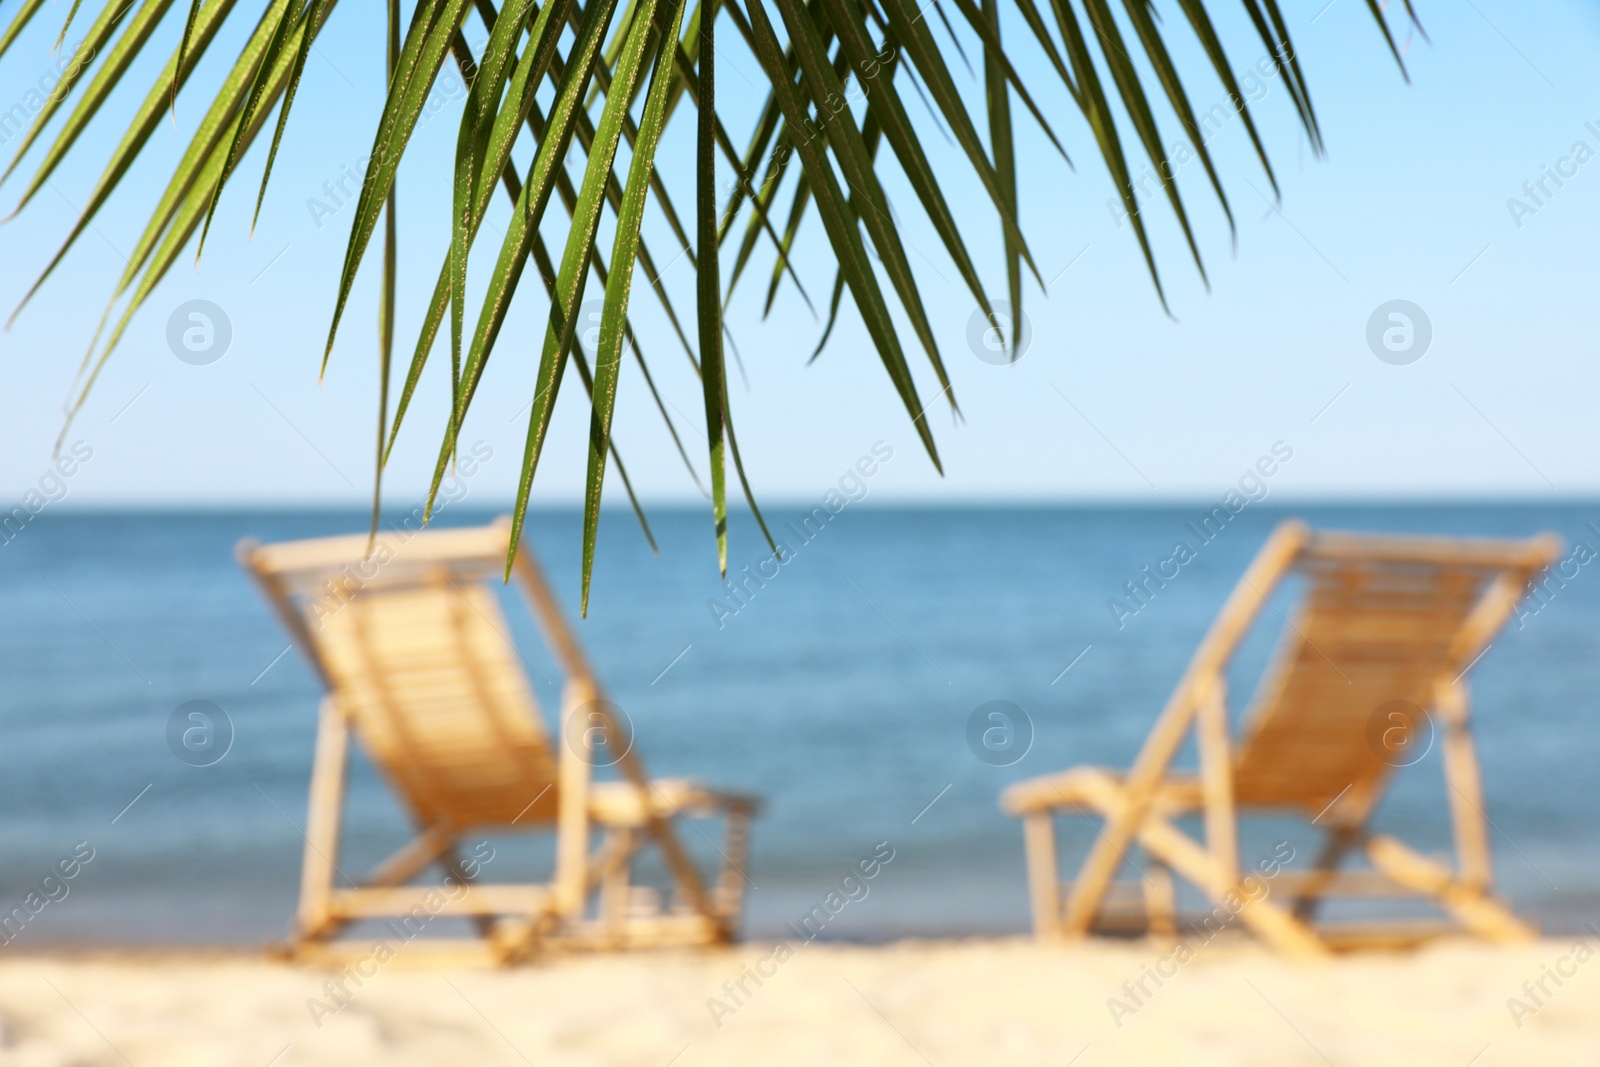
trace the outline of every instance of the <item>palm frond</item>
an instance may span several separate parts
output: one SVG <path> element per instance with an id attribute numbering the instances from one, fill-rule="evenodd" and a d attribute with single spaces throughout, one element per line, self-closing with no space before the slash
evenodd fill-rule
<path id="1" fill-rule="evenodd" d="M 578 370 L 590 412 L 580 572 L 586 609 L 604 489 L 613 469 L 654 545 L 618 446 L 618 401 L 628 351 L 696 486 L 701 484 L 635 331 L 631 299 L 637 263 L 701 385 L 718 569 L 727 572 L 727 460 L 775 553 L 740 453 L 726 383 L 727 310 L 757 253 L 773 253 L 761 310 L 768 313 L 787 282 L 812 305 L 793 253 L 809 232 L 826 241 L 833 264 L 829 305 L 813 361 L 833 337 L 847 294 L 932 464 L 941 467 L 919 375 L 959 414 L 934 322 L 889 200 L 889 175 L 904 184 L 980 313 L 999 321 L 961 227 L 980 215 L 998 221 L 1015 345 L 1026 277 L 1045 289 L 1021 219 L 1016 104 L 1071 168 L 1070 143 L 1099 157 L 1121 198 L 1159 303 L 1167 301 L 1126 145 L 1136 144 L 1160 176 L 1166 203 L 1203 280 L 1202 246 L 1164 146 L 1162 125 L 1176 123 L 1202 164 L 1206 188 L 1234 232 L 1223 176 L 1185 83 L 1200 75 L 1219 80 L 1275 193 L 1282 195 L 1263 140 L 1233 72 L 1214 16 L 1221 0 L 1172 0 L 1204 61 L 1186 70 L 1153 0 L 1048 0 L 956 0 L 922 6 L 915 0 L 503 0 L 415 0 L 402 28 L 401 0 L 386 0 L 383 24 L 387 84 L 335 291 L 322 365 L 325 370 L 370 243 L 382 226 L 374 525 L 381 501 L 381 478 L 441 331 L 450 354 L 450 395 L 427 504 L 431 508 L 515 299 L 541 301 L 545 311 L 514 516 L 520 531 L 568 362 Z M 186 247 L 205 245 L 225 190 L 276 109 L 250 223 L 258 222 L 281 144 L 323 101 L 298 102 L 307 63 L 337 0 L 268 0 L 254 11 L 166 182 L 160 186 L 71 387 L 69 411 L 77 412 L 134 318 Z M 83 5 L 94 12 L 70 63 L 39 105 L 0 181 L 37 156 L 17 211 L 93 139 L 84 136 L 117 97 L 142 93 L 67 236 L 18 305 L 19 314 L 108 203 L 192 78 L 240 7 L 235 0 L 73 0 L 54 44 L 59 48 Z M 396 176 L 447 56 L 469 84 L 450 165 L 450 237 L 391 412 L 390 382 L 399 282 Z M 1305 75 L 1277 0 L 1242 0 L 1245 21 L 1264 49 L 1315 152 L 1324 144 Z M 719 60 L 741 46 L 765 79 L 742 151 L 727 128 L 715 81 Z M 935 131 L 983 192 L 959 223 L 928 131 Z M 681 175 L 661 165 L 655 150 L 685 104 L 695 111 L 693 164 Z M 498 187 L 512 207 L 503 238 L 475 258 L 487 270 L 481 302 L 468 302 L 476 242 Z M 52 35 L 33 26 L 44 0 L 23 0 L 0 35 L 0 61 Z M 657 264 L 683 259 L 695 273 L 695 328 L 687 328 Z M 575 324 L 591 274 L 603 289 L 598 343 L 587 352 Z M 170 55 L 150 85 L 129 85 L 140 55 L 158 39 Z M 647 217 L 659 218 L 671 240 L 658 258 L 645 237 Z M 1382 4 L 1367 0 L 1388 49 L 1401 62 Z M 476 55 L 467 42 L 466 22 L 475 11 L 488 33 Z M 692 222 L 674 206 L 679 180 L 693 186 Z M 979 83 L 976 93 L 951 73 L 948 49 Z M 544 243 L 547 225 L 564 233 L 559 264 Z M 1031 83 L 1020 73 L 1025 48 L 1043 58 Z M 519 295 L 519 282 L 531 263 L 543 292 Z M 524 173 L 511 160 L 524 137 L 534 146 Z M 903 331 L 928 362 L 913 372 Z M 569 151 L 583 157 L 581 180 L 566 172 Z M 915 117 L 903 96 L 908 83 L 923 103 Z M 949 41 L 934 40 L 930 8 Z M 545 220 L 553 197 L 566 218 Z M 609 251 L 597 239 L 610 216 Z M 1068 127 L 1063 102 L 1084 122 Z M 718 45 L 719 22 L 736 32 Z"/>

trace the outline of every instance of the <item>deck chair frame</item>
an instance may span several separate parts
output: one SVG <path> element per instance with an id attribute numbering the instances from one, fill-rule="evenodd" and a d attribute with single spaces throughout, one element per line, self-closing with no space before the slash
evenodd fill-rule
<path id="1" fill-rule="evenodd" d="M 1436 925 L 1396 924 L 1342 931 L 1312 924 L 1318 906 L 1332 896 L 1414 896 L 1430 899 L 1467 931 L 1493 940 L 1514 941 L 1533 937 L 1533 930 L 1492 896 L 1492 872 L 1480 769 L 1469 726 L 1469 691 L 1464 677 L 1508 619 L 1533 574 L 1556 559 L 1561 543 L 1553 534 L 1516 542 L 1318 533 L 1293 520 L 1277 527 L 1223 606 L 1126 775 L 1088 766 L 1016 784 L 1002 794 L 1002 809 L 1023 820 L 1034 931 L 1043 942 L 1082 938 L 1100 921 L 1115 929 L 1113 880 L 1135 843 L 1153 860 L 1140 886 L 1121 901 L 1123 926 L 1163 937 L 1178 932 L 1171 871 L 1198 887 L 1213 904 L 1227 903 L 1243 925 L 1290 956 L 1315 959 L 1337 948 L 1414 943 L 1440 931 Z M 1367 824 L 1383 793 L 1381 776 L 1334 799 L 1325 811 L 1303 813 L 1328 828 L 1326 840 L 1310 871 L 1277 873 L 1271 894 L 1254 900 L 1240 868 L 1234 788 L 1235 744 L 1229 735 L 1224 672 L 1230 659 L 1284 577 L 1310 553 L 1321 559 L 1361 559 L 1364 552 L 1389 561 L 1476 567 L 1497 572 L 1452 639 L 1445 668 L 1431 681 L 1432 709 L 1442 728 L 1441 748 L 1456 855 L 1453 870 L 1389 835 L 1372 833 Z M 1105 821 L 1066 897 L 1059 882 L 1055 819 L 1062 813 L 1096 816 Z M 1172 774 L 1171 764 L 1192 731 L 1197 741 L 1198 775 Z M 1193 813 L 1202 816 L 1203 842 L 1182 831 L 1172 820 Z M 1339 871 L 1340 864 L 1357 848 L 1365 852 L 1372 870 Z"/>
<path id="2" fill-rule="evenodd" d="M 623 782 L 595 784 L 591 762 L 581 756 L 587 740 L 568 735 L 574 711 L 582 707 L 608 739 L 625 736 L 599 681 L 526 542 L 521 542 L 511 569 L 547 646 L 565 675 L 556 750 L 558 805 L 554 823 L 526 828 L 555 832 L 555 869 L 550 883 L 477 883 L 438 912 L 471 919 L 480 939 L 429 938 L 425 952 L 448 959 L 487 956 L 490 962 L 510 963 L 548 949 L 648 947 L 728 943 L 736 938 L 743 899 L 749 825 L 759 805 L 753 796 L 651 780 L 631 744 L 615 763 Z M 334 940 L 340 929 L 355 921 L 412 915 L 427 887 L 406 883 L 436 864 L 457 886 L 469 882 L 456 848 L 467 834 L 518 832 L 515 826 L 417 825 L 415 837 L 358 880 L 345 877 L 338 863 L 353 722 L 342 708 L 315 635 L 295 601 L 295 580 L 361 560 L 371 549 L 365 534 L 265 546 L 246 539 L 235 552 L 327 690 L 319 711 L 298 911 L 290 951 L 301 958 L 340 958 L 358 950 Z M 410 568 L 486 559 L 503 566 L 511 525 L 504 517 L 487 527 L 408 532 L 396 554 Z M 674 820 L 717 816 L 724 819 L 723 865 L 715 885 L 708 887 L 674 829 Z M 632 862 L 647 843 L 659 847 L 674 889 L 688 906 L 669 913 L 647 906 L 649 893 L 631 885 Z"/>

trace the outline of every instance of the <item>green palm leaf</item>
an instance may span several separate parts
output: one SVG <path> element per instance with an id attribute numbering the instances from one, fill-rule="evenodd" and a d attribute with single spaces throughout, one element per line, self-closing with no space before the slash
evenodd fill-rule
<path id="1" fill-rule="evenodd" d="M 325 369 L 369 243 L 382 225 L 374 523 L 381 500 L 381 477 L 441 329 L 448 332 L 451 392 L 427 505 L 431 507 L 515 299 L 546 300 L 513 525 L 521 531 L 567 362 L 575 365 L 590 407 L 581 571 L 586 610 L 606 475 L 614 469 L 653 547 L 654 541 L 617 445 L 617 402 L 628 352 L 696 485 L 701 484 L 632 322 L 634 270 L 641 267 L 678 343 L 700 380 L 719 571 L 727 569 L 727 460 L 774 551 L 740 454 L 726 383 L 724 345 L 738 358 L 724 315 L 757 255 L 772 254 L 761 311 L 771 310 L 785 278 L 811 304 L 793 253 L 814 218 L 832 261 L 830 304 L 813 360 L 834 335 L 847 292 L 889 381 L 936 469 L 941 463 L 901 334 L 908 333 L 927 356 L 926 374 L 958 413 L 931 316 L 890 202 L 890 175 L 904 184 L 979 313 L 995 316 L 979 263 L 970 252 L 928 139 L 933 129 L 984 190 L 973 210 L 1000 222 L 1003 283 L 1019 325 L 1026 277 L 1043 284 L 1021 221 L 1014 107 L 1019 103 L 1070 167 L 1067 144 L 1087 145 L 1106 163 L 1162 307 L 1166 302 L 1155 249 L 1125 149 L 1129 132 L 1160 174 L 1166 204 L 1203 279 L 1201 248 L 1162 142 L 1161 123 L 1176 121 L 1203 165 L 1203 187 L 1234 224 L 1223 175 L 1185 88 L 1187 50 L 1171 46 L 1154 0 L 1048 0 L 1013 0 L 1026 32 L 1001 38 L 1008 0 L 953 0 L 954 11 L 912 0 L 632 0 L 541 0 L 471 1 L 489 36 L 476 57 L 463 34 L 470 0 L 414 0 L 402 33 L 400 0 L 385 2 L 386 88 L 336 287 L 322 364 Z M 145 221 L 72 384 L 68 412 L 78 411 L 128 327 L 187 246 L 203 247 L 225 188 L 277 108 L 250 224 L 255 227 L 288 125 L 327 102 L 298 102 L 307 62 L 336 0 L 271 0 L 251 7 L 254 28 L 223 37 L 237 0 L 72 0 L 55 45 L 60 45 L 82 6 L 93 13 L 72 67 L 41 100 L 0 180 L 36 157 L 18 212 L 92 140 L 84 135 L 121 95 L 140 94 L 79 215 L 18 306 L 20 314 L 154 142 L 153 130 L 220 40 L 237 40 L 178 159 L 141 214 Z M 392 413 L 388 397 L 401 274 L 395 178 L 447 52 L 469 84 L 450 165 L 449 238 Z M 1196 69 L 1219 78 L 1275 193 L 1279 184 L 1212 17 L 1221 0 L 1172 0 L 1198 47 Z M 1323 135 L 1278 0 L 1241 0 L 1250 28 L 1269 52 L 1298 121 L 1319 154 Z M 758 73 L 752 125 L 738 149 L 717 100 L 716 72 L 730 46 L 745 49 Z M 655 151 L 685 103 L 696 111 L 692 167 L 663 166 Z M 592 273 L 604 291 L 598 345 L 586 352 L 574 324 Z M 44 0 L 21 0 L 0 36 L 0 61 L 24 47 Z M 663 268 L 682 259 L 695 274 L 696 329 L 687 328 Z M 508 225 L 492 252 L 475 246 L 498 185 L 513 205 Z M 980 49 L 982 104 L 975 107 L 946 60 L 951 50 L 971 74 L 968 45 Z M 156 40 L 169 56 L 153 82 L 127 83 Z M 1380 2 L 1366 2 L 1397 65 L 1402 58 Z M 475 250 L 488 269 L 481 303 L 467 300 Z M 693 232 L 674 204 L 680 177 L 693 186 Z M 665 223 L 669 247 L 657 258 L 645 236 L 651 217 Z M 1023 79 L 1023 49 L 1043 56 L 1041 85 Z M 519 280 L 532 263 L 543 291 L 518 295 Z M 724 279 L 721 248 L 737 227 L 742 231 Z M 560 265 L 551 260 L 543 228 L 562 234 Z M 581 181 L 564 169 L 569 149 L 584 156 Z M 524 140 L 532 145 L 525 172 L 511 158 Z M 738 33 L 719 46 L 715 28 L 725 18 Z M 908 83 L 924 105 L 914 117 L 903 96 Z M 1064 101 L 1084 120 L 1076 130 L 1063 123 Z M 566 217 L 546 219 L 552 195 Z M 609 214 L 609 252 L 597 241 Z M 781 233 L 772 217 L 787 197 Z"/>
<path id="2" fill-rule="evenodd" d="M 393 74 L 357 204 L 323 359 L 323 369 L 331 355 L 338 326 L 366 246 L 377 224 L 378 215 L 392 185 L 404 150 L 451 39 L 459 27 L 468 0 L 419 0 L 416 15 L 411 22 Z"/>
<path id="3" fill-rule="evenodd" d="M 574 334 L 575 317 L 585 289 L 591 252 L 599 225 L 606 184 L 622 133 L 622 120 L 644 60 L 656 0 L 641 0 L 641 10 L 629 30 L 601 117 L 570 226 L 547 323 L 527 441 L 512 522 L 512 532 L 506 567 L 509 575 L 550 416 Z M 591 450 L 595 447 L 591 428 Z"/>
<path id="4" fill-rule="evenodd" d="M 11 316 L 12 320 L 63 258 L 115 189 L 159 122 L 163 98 L 169 85 L 181 86 L 209 44 L 236 0 L 214 0 L 199 23 L 191 48 L 175 53 L 139 108 L 63 244 L 31 287 Z M 16 210 L 20 212 L 67 154 L 68 149 L 91 119 L 97 105 L 78 108 L 67 121 L 23 195 Z"/>
<path id="5" fill-rule="evenodd" d="M 665 124 L 667 98 L 672 82 L 673 58 L 684 11 L 684 0 L 664 0 L 667 6 L 659 33 L 656 61 L 629 166 L 628 178 L 618 216 L 597 346 L 584 514 L 581 610 L 586 616 L 599 518 L 599 510 L 621 364 L 623 333 L 646 198 L 649 194 L 656 150 Z M 618 88 L 614 81 L 608 92 L 607 111 L 602 117 L 601 136 L 605 134 Z M 654 18 L 653 0 L 636 0 L 636 12 L 641 19 L 648 13 Z M 626 116 L 626 105 L 614 107 L 616 116 Z"/>
<path id="6" fill-rule="evenodd" d="M 52 90 L 39 111 L 0 180 L 8 178 L 60 107 L 64 104 L 114 31 L 122 16 L 133 4 L 125 2 L 125 7 L 107 6 L 75 51 L 75 60 Z M 172 0 L 146 0 L 112 50 L 106 62 L 93 80 L 88 97 L 78 111 L 92 113 L 105 98 L 135 57 Z M 68 140 L 62 147 L 63 152 L 72 143 Z"/>
<path id="7" fill-rule="evenodd" d="M 3 34 L 0 34 L 0 57 L 4 56 L 14 42 L 31 21 L 33 17 L 43 5 L 44 0 L 24 0 L 23 4 L 13 17 Z"/>

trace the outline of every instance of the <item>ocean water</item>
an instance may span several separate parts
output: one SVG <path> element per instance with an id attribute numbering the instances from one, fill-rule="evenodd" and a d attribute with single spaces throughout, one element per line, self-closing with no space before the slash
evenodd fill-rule
<path id="1" fill-rule="evenodd" d="M 1108 608 L 1143 565 L 1164 558 L 1201 506 L 899 509 L 853 504 L 800 538 L 801 507 L 773 507 L 769 516 L 795 551 L 778 573 L 735 600 L 718 580 L 707 512 L 653 510 L 654 556 L 627 512 L 608 513 L 603 523 L 590 612 L 577 631 L 635 729 L 637 749 L 654 775 L 690 775 L 766 797 L 753 837 L 747 932 L 773 935 L 823 900 L 861 858 L 893 856 L 830 922 L 823 936 L 861 939 L 1025 931 L 1028 921 L 1020 827 L 997 810 L 997 793 L 1010 782 L 1080 763 L 1126 766 L 1221 602 L 1284 510 L 1250 505 L 1133 616 Z M 364 529 L 361 513 L 75 514 L 46 511 L 0 547 L 0 912 L 10 912 L 61 859 L 92 849 L 59 899 L 36 915 L 11 944 L 251 944 L 284 936 L 295 910 L 318 685 L 231 556 L 238 538 L 285 539 Z M 1600 566 L 1573 562 L 1567 582 L 1512 622 L 1474 669 L 1475 712 L 1499 886 L 1520 911 L 1559 931 L 1600 917 L 1600 837 L 1593 784 L 1600 731 Z M 1323 528 L 1520 536 L 1547 529 L 1600 550 L 1600 503 L 1302 507 L 1291 512 Z M 1398 775 L 1376 823 L 1429 851 L 1446 851 L 1450 838 L 1437 750 Z M 356 759 L 340 868 L 354 875 L 407 839 L 407 822 L 370 766 Z M 210 767 L 182 763 L 168 745 L 169 719 L 195 699 L 217 704 L 232 722 L 232 747 Z M 580 513 L 551 511 L 532 515 L 528 534 L 571 613 L 576 607 Z M 969 743 L 969 719 L 994 699 L 1022 708 L 1032 739 L 1008 767 L 982 761 Z M 484 878 L 536 875 L 549 867 L 548 837 L 491 839 Z M 555 673 L 524 608 L 507 592 L 507 612 L 547 709 L 556 704 Z M 1317 839 L 1301 825 L 1252 820 L 1242 836 L 1246 862 L 1288 843 L 1308 863 Z M 1280 625 L 1270 611 L 1238 657 L 1230 692 L 1242 707 Z M 732 577 L 766 555 L 752 522 L 736 517 L 729 542 Z M 1092 823 L 1063 823 L 1067 863 L 1093 839 Z M 450 509 L 441 525 L 481 522 L 492 516 Z M 684 839 L 703 859 L 715 858 L 708 839 L 688 830 Z"/>

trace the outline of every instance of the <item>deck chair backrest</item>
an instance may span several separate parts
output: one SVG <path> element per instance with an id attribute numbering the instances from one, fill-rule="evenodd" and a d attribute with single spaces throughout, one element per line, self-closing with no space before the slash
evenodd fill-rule
<path id="1" fill-rule="evenodd" d="M 494 589 L 503 570 L 509 529 L 497 525 L 478 529 L 382 533 L 370 550 L 365 535 L 242 547 L 240 555 L 294 633 L 371 760 L 389 778 L 422 825 L 528 827 L 555 819 L 558 771 L 550 738 Z"/>
<path id="2" fill-rule="evenodd" d="M 1426 746 L 1430 730 L 1422 715 L 1434 706 L 1442 687 L 1454 686 L 1503 625 L 1533 572 L 1553 560 L 1559 544 L 1548 536 L 1521 541 L 1474 541 L 1333 533 L 1307 534 L 1285 571 L 1304 580 L 1303 599 L 1288 615 L 1277 652 L 1256 693 L 1233 765 L 1233 800 L 1243 806 L 1303 808 L 1314 813 L 1348 788 L 1374 785 L 1394 768 L 1415 758 L 1405 746 Z"/>

